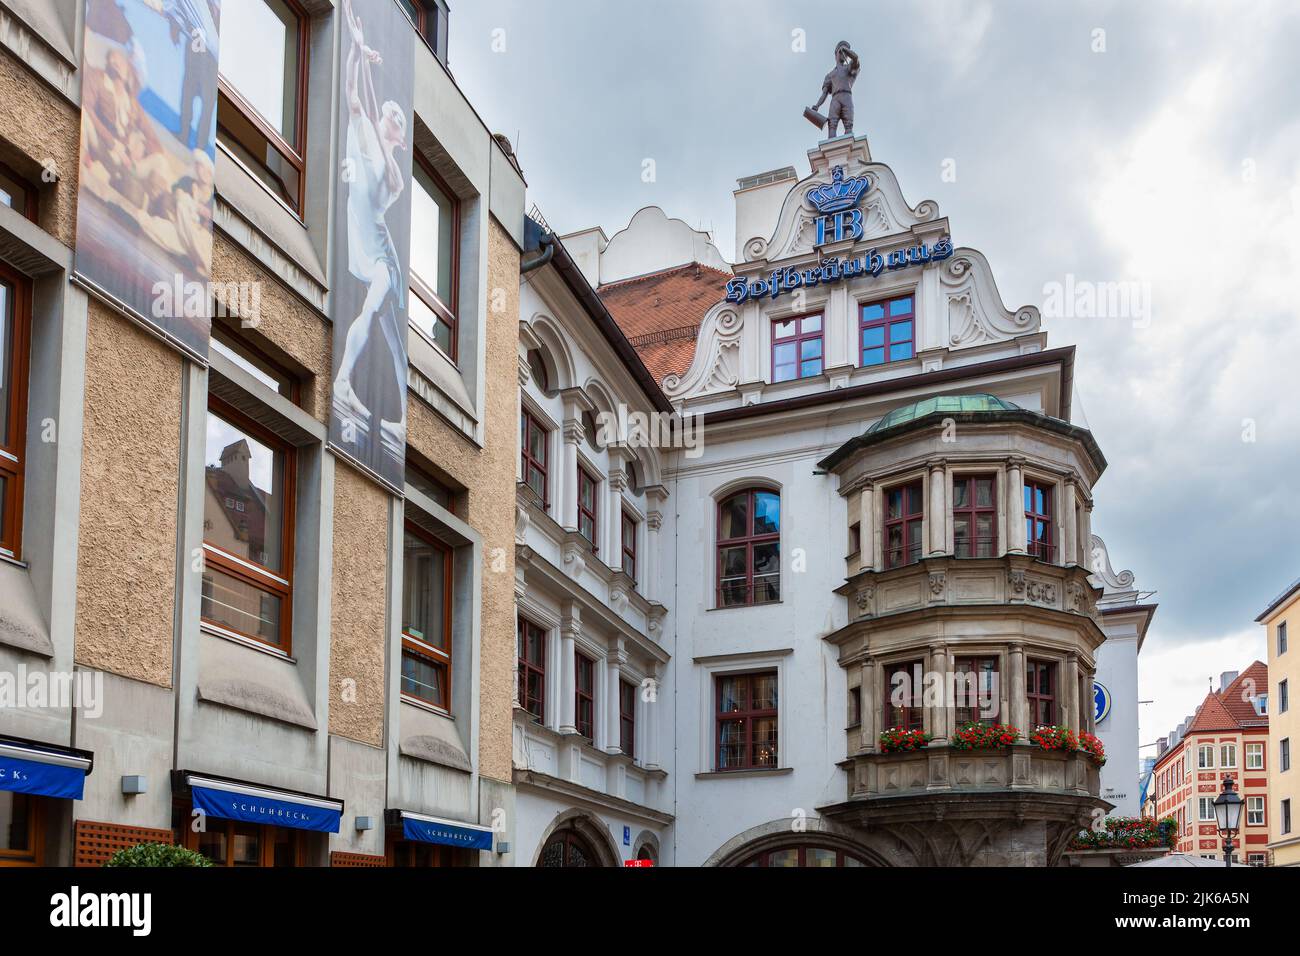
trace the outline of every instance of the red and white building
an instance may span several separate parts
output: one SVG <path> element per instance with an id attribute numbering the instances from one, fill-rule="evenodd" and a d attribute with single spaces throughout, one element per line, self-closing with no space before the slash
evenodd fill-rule
<path id="1" fill-rule="evenodd" d="M 1177 852 L 1222 858 L 1223 846 L 1216 826 L 1213 803 L 1227 777 L 1233 777 L 1244 804 L 1234 860 L 1257 865 L 1267 864 L 1268 822 L 1267 776 L 1268 748 L 1268 671 L 1265 664 L 1256 660 L 1243 673 L 1227 672 L 1221 675 L 1219 690 L 1209 692 L 1192 717 L 1170 735 L 1157 741 L 1159 753 L 1154 769 L 1154 795 L 1157 817 L 1173 816 L 1178 822 Z"/>

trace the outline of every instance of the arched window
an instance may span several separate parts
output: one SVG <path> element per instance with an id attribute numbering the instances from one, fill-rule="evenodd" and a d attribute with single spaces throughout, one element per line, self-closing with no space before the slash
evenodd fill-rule
<path id="1" fill-rule="evenodd" d="M 574 829 L 566 828 L 552 834 L 543 846 L 538 863 L 538 867 L 563 867 L 572 868 L 600 866 L 599 858 L 590 843 Z"/>
<path id="2" fill-rule="evenodd" d="M 747 859 L 741 866 L 748 867 L 862 867 L 868 865 L 864 860 L 848 851 L 825 846 L 801 845 L 765 850 Z"/>
<path id="3" fill-rule="evenodd" d="M 549 396 L 554 395 L 550 374 L 548 370 L 545 358 L 539 349 L 531 349 L 526 356 L 530 373 L 536 385 L 541 392 Z"/>
<path id="4" fill-rule="evenodd" d="M 717 556 L 717 607 L 728 607 L 770 603 L 780 601 L 780 497 L 777 492 L 763 489 L 748 489 L 728 496 L 718 506 L 716 538 Z"/>

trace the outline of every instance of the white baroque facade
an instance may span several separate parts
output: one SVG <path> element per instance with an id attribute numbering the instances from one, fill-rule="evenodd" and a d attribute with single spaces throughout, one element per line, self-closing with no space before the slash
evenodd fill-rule
<path id="1" fill-rule="evenodd" d="M 700 445 L 640 449 L 657 524 L 648 572 L 591 653 L 606 657 L 616 641 L 629 652 L 628 673 L 660 680 L 644 718 L 664 744 L 621 766 L 626 780 L 645 777 L 643 809 L 661 813 L 659 862 L 681 865 L 1056 865 L 1073 834 L 1107 810 L 1098 763 L 1084 753 L 1049 752 L 1026 741 L 987 751 L 962 750 L 953 737 L 973 715 L 948 697 L 893 695 L 895 673 L 990 674 L 985 721 L 1016 725 L 1026 737 L 1040 724 L 1094 731 L 1093 685 L 1111 621 L 1098 604 L 1112 580 L 1092 578 L 1094 488 L 1107 464 L 1091 433 L 1070 421 L 1074 348 L 1049 349 L 1036 307 L 1006 308 L 982 253 L 953 245 L 935 202 L 907 203 L 890 168 L 871 159 L 866 139 L 845 136 L 810 149 L 804 179 L 787 169 L 742 180 L 736 194 L 738 259 L 719 282 L 717 249 L 680 260 L 703 236 L 657 210 L 644 210 L 611 242 L 597 229 L 567 237 L 581 271 L 642 357 L 687 333 L 693 340 L 655 358 L 663 392 Z M 582 545 L 572 476 L 584 461 L 600 483 L 619 466 L 585 445 L 578 422 L 604 398 L 574 343 L 600 337 L 560 328 L 563 296 L 534 279 L 521 320 L 521 369 L 529 353 L 560 353 L 549 399 L 525 379 L 522 401 L 540 416 L 563 474 L 552 516 L 527 497 L 528 454 L 521 456 L 521 553 L 544 550 L 566 589 L 550 591 L 522 570 L 520 602 L 565 638 L 545 680 L 562 697 L 541 722 L 517 719 L 516 767 L 541 766 L 527 749 L 540 736 L 555 776 L 616 792 L 609 754 L 613 723 L 593 748 L 572 744 L 568 646 L 582 633 L 562 607 L 571 582 L 600 599 L 616 586 L 607 563 Z M 879 734 L 897 725 L 928 736 L 919 750 L 889 751 Z M 646 407 L 655 396 L 612 386 L 610 396 Z M 1136 705 L 1136 677 L 1111 682 Z M 680 303 L 705 302 L 686 325 Z M 1114 666 L 1135 671 L 1137 651 Z"/>

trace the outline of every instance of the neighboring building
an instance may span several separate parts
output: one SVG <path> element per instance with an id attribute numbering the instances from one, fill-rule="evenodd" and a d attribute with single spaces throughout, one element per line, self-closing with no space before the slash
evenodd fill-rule
<path id="1" fill-rule="evenodd" d="M 1155 757 L 1144 757 L 1142 761 L 1142 766 L 1139 781 L 1139 794 L 1140 816 L 1153 819 L 1156 815 L 1156 803 L 1154 791 L 1154 773 Z"/>
<path id="2" fill-rule="evenodd" d="M 1110 679 L 1135 718 L 1135 656 L 1151 609 L 1119 598 L 1113 620 L 1102 603 L 1119 581 L 1093 578 L 1093 490 L 1107 464 L 1090 432 L 1070 420 L 1074 349 L 1049 349 L 1036 308 L 1005 309 L 984 256 L 970 248 L 954 248 L 935 202 L 907 203 L 890 168 L 871 159 L 865 137 L 825 141 L 807 153 L 811 171 L 801 179 L 791 167 L 741 180 L 736 193 L 737 265 L 730 267 L 706 235 L 650 207 L 611 239 L 596 228 L 567 236 L 563 243 L 683 417 L 677 434 L 703 436 L 697 447 L 662 449 L 662 480 L 673 496 L 664 521 L 658 593 L 671 597 L 663 628 L 672 707 L 656 709 L 673 796 L 672 859 L 680 865 L 1055 865 L 1071 837 L 1108 808 L 1095 760 L 1022 743 L 1008 749 L 970 752 L 950 746 L 951 735 L 970 721 L 1012 723 L 1027 734 L 1043 723 L 1091 732 L 1099 652 L 1112 631 L 1131 640 Z M 894 726 L 930 733 L 931 745 L 918 751 L 884 752 L 879 733 Z M 978 689 L 980 696 L 929 696 L 910 681 L 917 672 Z M 1125 727 L 1118 790 L 1135 790 L 1136 723 Z"/>
<path id="3" fill-rule="evenodd" d="M 1137 590 L 1134 573 L 1127 570 L 1116 573 L 1112 568 L 1106 544 L 1094 534 L 1091 539 L 1091 566 L 1095 572 L 1091 583 L 1104 588 L 1097 605 L 1107 640 L 1097 652 L 1097 670 L 1094 683 L 1094 717 L 1098 735 L 1104 744 L 1107 761 L 1101 772 L 1101 797 L 1114 805 L 1110 815 L 1129 817 L 1141 816 L 1139 748 L 1138 657 L 1157 605 L 1150 603 L 1151 593 Z"/>
<path id="4" fill-rule="evenodd" d="M 116 848 L 143 840 L 182 841 L 224 865 L 508 865 L 515 821 L 510 708 L 515 636 L 512 465 L 517 417 L 514 322 L 524 224 L 524 180 L 508 146 L 485 127 L 446 69 L 446 3 L 405 0 L 391 10 L 398 48 L 412 45 L 411 110 L 384 135 L 408 133 L 398 159 L 413 159 L 405 481 L 390 491 L 328 447 L 336 291 L 326 266 L 345 240 L 334 219 L 347 194 L 333 150 L 343 140 L 344 3 L 249 0 L 224 4 L 223 31 L 251 28 L 284 39 L 253 71 L 223 55 L 219 96 L 209 90 L 217 128 L 210 278 L 255 291 L 253 311 L 226 299 L 202 359 L 173 346 L 71 278 L 82 251 L 75 225 L 81 182 L 116 191 L 120 211 L 142 196 L 166 212 L 168 187 L 128 176 L 149 166 L 94 162 L 79 144 L 86 79 L 105 75 L 100 62 L 82 62 L 86 3 L 3 0 L 0 11 L 0 656 L 2 677 L 86 678 L 103 691 L 74 712 L 67 701 L 5 700 L 0 717 L 0 863 L 97 864 Z M 123 9 L 165 47 L 169 17 L 201 12 L 204 5 L 97 4 L 91 10 L 105 34 L 130 42 Z M 124 214 L 112 242 L 127 256 L 187 235 L 158 214 L 145 231 Z M 151 144 L 128 135 L 95 145 L 122 155 Z M 266 101 L 264 76 L 284 76 L 284 100 Z M 374 41 L 384 7 L 366 4 L 366 39 Z M 229 819 L 239 802 L 276 824 Z M 137 124 L 138 104 L 124 96 L 116 119 Z M 110 51 L 108 70 L 135 69 Z"/>
<path id="5" fill-rule="evenodd" d="M 1186 719 L 1174 733 L 1158 741 L 1158 753 L 1153 770 L 1156 817 L 1172 816 L 1177 820 L 1179 836 L 1175 852 L 1222 858 L 1223 848 L 1212 804 L 1227 777 L 1233 777 L 1244 805 L 1234 861 L 1266 866 L 1269 837 L 1269 732 L 1268 667 L 1256 660 L 1242 673 L 1232 671 L 1221 674 L 1219 690 L 1209 692 L 1192 717 Z"/>
<path id="6" fill-rule="evenodd" d="M 658 700 L 671 700 L 663 626 L 671 591 L 665 591 L 659 565 L 672 546 L 661 532 L 670 503 L 659 450 L 620 439 L 617 421 L 671 415 L 672 409 L 562 244 L 529 219 L 532 253 L 523 264 L 518 353 L 521 453 L 518 460 L 515 551 L 518 645 L 514 746 L 517 822 L 513 855 L 519 866 L 620 866 L 629 858 L 671 865 L 672 791 L 665 760 L 673 741 L 661 733 Z"/>
<path id="7" fill-rule="evenodd" d="M 1300 580 L 1294 582 L 1256 618 L 1256 622 L 1265 625 L 1268 645 L 1268 674 L 1271 681 L 1268 756 L 1269 836 L 1270 864 L 1278 866 L 1300 866 L 1300 772 L 1292 769 L 1293 750 L 1300 742 L 1300 710 L 1293 703 L 1293 696 L 1300 687 L 1300 655 L 1288 648 L 1292 636 L 1300 633 Z"/>

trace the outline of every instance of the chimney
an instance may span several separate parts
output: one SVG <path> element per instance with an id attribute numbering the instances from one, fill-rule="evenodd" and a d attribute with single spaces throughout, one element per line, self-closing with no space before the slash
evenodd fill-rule
<path id="1" fill-rule="evenodd" d="M 1239 671 L 1234 670 L 1222 672 L 1220 676 L 1220 682 L 1219 693 L 1222 694 L 1239 675 Z"/>
<path id="2" fill-rule="evenodd" d="M 774 231 L 781 208 L 788 194 L 798 180 L 794 168 L 790 166 L 741 178 L 734 193 L 736 219 L 735 240 L 735 263 L 746 262 L 745 245 L 752 239 L 768 240 Z"/>

